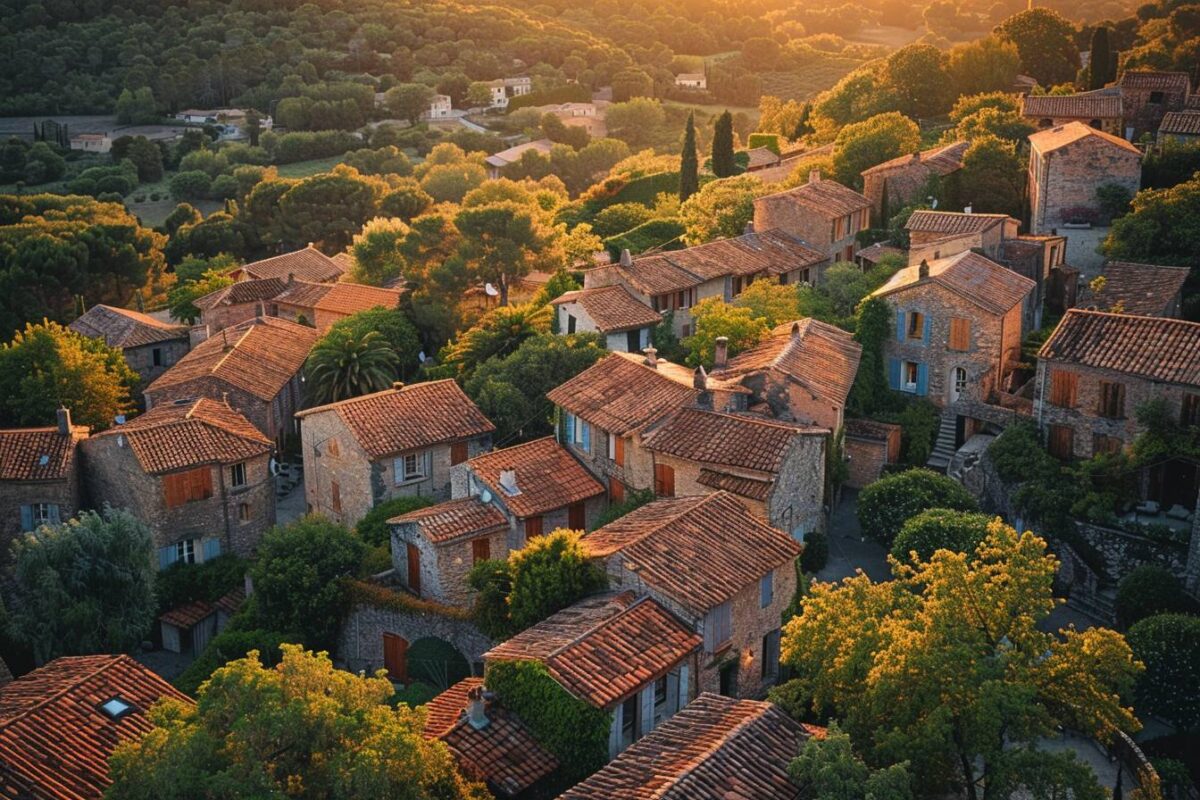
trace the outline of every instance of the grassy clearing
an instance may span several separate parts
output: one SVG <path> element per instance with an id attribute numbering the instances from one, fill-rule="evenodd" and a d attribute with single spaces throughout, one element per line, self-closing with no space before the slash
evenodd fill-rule
<path id="1" fill-rule="evenodd" d="M 344 155 L 337 155 L 324 158 L 298 162 L 278 166 L 277 170 L 280 177 L 295 178 L 302 178 L 330 170 L 336 165 L 342 162 Z"/>
<path id="2" fill-rule="evenodd" d="M 861 59 L 831 55 L 804 67 L 802 71 L 792 72 L 765 72 L 760 75 L 763 85 L 763 94 L 775 96 L 785 100 L 792 99 L 801 101 L 810 99 L 817 94 L 835 85 L 838 81 L 863 63 Z"/>

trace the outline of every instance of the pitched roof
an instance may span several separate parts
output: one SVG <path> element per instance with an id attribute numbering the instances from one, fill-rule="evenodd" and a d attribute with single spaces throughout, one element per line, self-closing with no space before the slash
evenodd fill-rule
<path id="1" fill-rule="evenodd" d="M 230 271 L 253 279 L 266 278 L 278 278 L 285 279 L 290 275 L 300 280 L 319 282 L 328 282 L 337 281 L 344 273 L 342 266 L 336 261 L 322 253 L 310 244 L 306 248 L 244 265 Z"/>
<path id="2" fill-rule="evenodd" d="M 913 211 L 905 225 L 905 230 L 948 235 L 955 235 L 982 232 L 1011 219 L 1008 214 L 982 214 L 958 212 L 938 211 L 926 209 Z"/>
<path id="3" fill-rule="evenodd" d="M 536 516 L 604 493 L 604 486 L 567 451 L 551 437 L 545 437 L 530 442 L 480 455 L 467 462 L 473 471 L 518 518 Z M 514 470 L 516 477 L 517 494 L 511 494 L 500 487 L 500 474 L 502 470 Z"/>
<path id="4" fill-rule="evenodd" d="M 858 251 L 855 255 L 856 260 L 868 261 L 873 264 L 877 264 L 884 256 L 904 256 L 906 252 L 904 249 L 878 242 Z"/>
<path id="5" fill-rule="evenodd" d="M 754 500 L 765 502 L 769 497 L 771 489 L 774 484 L 773 479 L 736 474 L 709 468 L 700 468 L 696 483 L 715 489 L 727 491 Z"/>
<path id="6" fill-rule="evenodd" d="M 0 429 L 0 481 L 55 481 L 65 479 L 74 468 L 77 442 L 81 435 L 86 436 L 87 427 L 73 426 L 73 435 L 68 436 L 60 434 L 57 427 L 10 429 Z"/>
<path id="7" fill-rule="evenodd" d="M 388 520 L 389 525 L 412 523 L 419 526 L 423 536 L 435 544 L 445 543 L 463 537 L 473 537 L 493 533 L 507 527 L 507 519 L 493 504 L 484 502 L 476 496 L 441 503 L 415 510 Z"/>
<path id="8" fill-rule="evenodd" d="M 789 563 L 803 550 L 800 544 L 789 535 L 753 517 L 742 502 L 728 492 L 720 491 L 706 496 L 658 499 L 584 536 L 581 544 L 592 557 L 615 558 L 643 581 L 694 612 L 700 614 L 728 600 L 772 570 Z"/>
<path id="9" fill-rule="evenodd" d="M 393 388 L 297 412 L 298 418 L 331 411 L 337 413 L 369 456 L 373 459 L 483 435 L 496 430 L 494 425 L 451 378 Z"/>
<path id="10" fill-rule="evenodd" d="M 116 436 L 127 440 L 140 465 L 148 473 L 155 474 L 212 463 L 231 464 L 269 453 L 273 443 L 241 414 L 224 403 L 206 398 L 199 398 L 183 402 L 170 402 L 159 405 L 123 424 L 97 434 L 91 439 L 99 441 Z"/>
<path id="11" fill-rule="evenodd" d="M 103 339 L 110 347 L 131 348 L 176 339 L 188 339 L 188 330 L 186 326 L 172 325 L 140 312 L 100 304 L 92 307 L 67 327 L 85 336 Z"/>
<path id="12" fill-rule="evenodd" d="M 598 708 L 608 708 L 632 695 L 647 683 L 658 679 L 701 645 L 702 638 L 650 597 L 636 599 L 632 591 L 589 598 L 555 614 L 485 653 L 484 658 L 490 660 L 528 659 L 541 661 L 556 680 L 573 695 Z"/>
<path id="13" fill-rule="evenodd" d="M 191 700 L 157 675 L 124 654 L 60 658 L 0 688 L 0 794 L 6 797 L 30 796 L 43 800 L 76 800 L 100 798 L 109 783 L 107 758 L 118 743 L 142 736 L 152 728 L 144 712 L 161 697 L 187 702 Z M 115 697 L 130 705 L 130 711 L 114 720 L 99 707 Z"/>
<path id="14" fill-rule="evenodd" d="M 833 180 L 819 179 L 791 189 L 757 198 L 755 203 L 785 200 L 798 204 L 816 215 L 830 219 L 834 219 L 871 206 L 871 201 L 863 195 Z"/>
<path id="15" fill-rule="evenodd" d="M 532 151 L 539 153 L 549 153 L 555 143 L 548 139 L 539 139 L 511 147 L 488 156 L 485 160 L 491 166 L 500 168 L 520 160 L 525 152 Z"/>
<path id="16" fill-rule="evenodd" d="M 741 700 L 705 693 L 628 748 L 602 769 L 561 795 L 559 800 L 745 800 L 793 800 L 799 796 L 799 788 L 789 780 L 786 768 L 810 733 L 778 707 L 768 702 Z"/>
<path id="17" fill-rule="evenodd" d="M 777 326 L 763 342 L 731 359 L 725 368 L 714 372 L 713 378 L 718 380 L 739 377 L 762 370 L 777 370 L 807 388 L 815 395 L 839 407 L 843 407 L 853 384 L 863 350 L 850 333 L 811 317 Z"/>
<path id="18" fill-rule="evenodd" d="M 319 336 L 315 329 L 276 318 L 262 317 L 222 330 L 199 344 L 182 359 L 151 383 L 146 390 L 147 394 L 195 380 L 210 379 L 217 380 L 242 390 L 262 400 L 271 401 L 300 370 Z"/>
<path id="19" fill-rule="evenodd" d="M 1200 323 L 1157 317 L 1147 317 L 1074 309 L 1070 309 L 1041 348 L 1039 358 L 1122 372 L 1152 380 L 1200 387 Z"/>
<path id="20" fill-rule="evenodd" d="M 1126 140 L 1077 121 L 1073 121 L 1062 125 L 1033 133 L 1028 137 L 1033 149 L 1043 153 L 1051 152 L 1087 138 L 1095 138 L 1140 156 L 1142 151 Z"/>
<path id="21" fill-rule="evenodd" d="M 633 354 L 613 353 L 597 362 L 583 372 L 547 393 L 547 398 L 555 404 L 612 434 L 623 435 L 643 429 L 668 413 L 693 404 L 698 396 L 691 379 L 691 372 L 680 368 L 669 370 L 661 360 L 655 367 L 648 366 L 640 356 Z M 685 379 L 676 372 L 688 372 Z"/>
<path id="22" fill-rule="evenodd" d="M 1121 308 L 1121 313 L 1142 316 L 1160 316 L 1180 293 L 1189 273 L 1189 268 L 1185 266 L 1168 266 L 1123 262 L 1108 262 L 1103 269 L 1104 289 L 1098 293 L 1092 293 L 1086 304 L 1095 306 L 1100 310 L 1111 310 L 1118 304 Z"/>
<path id="23" fill-rule="evenodd" d="M 285 278 L 271 277 L 269 278 L 242 280 L 193 300 L 193 305 L 204 311 L 220 305 L 239 305 L 249 303 L 254 303 L 272 298 L 279 294 L 287 284 Z"/>
<path id="24" fill-rule="evenodd" d="M 489 721 L 485 727 L 478 729 L 470 724 L 464 712 L 468 704 L 468 691 L 483 688 L 483 678 L 468 677 L 435 697 L 425 705 L 426 719 L 423 735 L 428 739 L 438 739 L 444 742 L 454 755 L 461 769 L 474 780 L 484 781 L 506 796 L 517 794 L 558 769 L 559 765 L 554 756 L 542 747 L 519 719 L 496 702 L 487 700 L 485 712 Z"/>
<path id="25" fill-rule="evenodd" d="M 862 171 L 863 176 L 900 169 L 918 164 L 937 175 L 947 175 L 962 168 L 962 158 L 969 146 L 968 141 L 956 141 L 916 153 L 903 155 L 881 163 Z"/>
<path id="26" fill-rule="evenodd" d="M 1172 111 L 1165 114 L 1159 129 L 1159 133 L 1168 134 L 1200 136 L 1200 110 L 1189 109 L 1182 111 Z"/>
<path id="27" fill-rule="evenodd" d="M 768 147 L 763 146 L 752 148 L 746 151 L 748 158 L 747 169 L 751 170 L 776 164 L 781 160 L 780 155 L 776 153 Z"/>
<path id="28" fill-rule="evenodd" d="M 1190 89 L 1190 77 L 1187 72 L 1175 71 L 1135 71 L 1125 71 L 1118 82 L 1121 88 L 1132 88 L 1158 90 L 1179 90 L 1187 93 Z"/>
<path id="29" fill-rule="evenodd" d="M 935 283 L 973 303 L 987 312 L 1001 315 L 1022 301 L 1035 286 L 1034 282 L 974 251 L 965 251 L 956 255 L 927 262 L 929 270 L 927 278 L 920 278 L 920 265 L 905 267 L 898 272 L 885 284 L 873 292 L 871 296 L 885 296 L 919 285 Z"/>
<path id="30" fill-rule="evenodd" d="M 345 282 L 331 284 L 294 280 L 273 298 L 273 302 L 289 304 L 333 313 L 349 315 L 376 307 L 395 308 L 404 291 Z"/>
<path id="31" fill-rule="evenodd" d="M 1088 92 L 1065 95 L 1027 95 L 1022 98 L 1021 114 L 1026 117 L 1049 118 L 1062 118 L 1069 117 L 1087 119 L 1121 118 L 1122 114 L 1122 100 L 1120 94 L 1099 90 L 1095 92 Z"/>
<path id="32" fill-rule="evenodd" d="M 643 443 L 647 450 L 714 466 L 734 467 L 760 473 L 757 477 L 773 476 L 781 468 L 789 450 L 798 435 L 824 435 L 830 432 L 826 429 L 777 421 L 751 415 L 722 413 L 698 409 L 684 409 L 671 416 L 663 425 L 647 436 Z"/>
<path id="33" fill-rule="evenodd" d="M 203 600 L 196 600 L 170 610 L 159 616 L 159 621 L 184 630 L 190 629 L 203 620 L 214 614 L 216 610 L 214 606 Z"/>
<path id="34" fill-rule="evenodd" d="M 655 325 L 662 321 L 662 315 L 639 300 L 621 283 L 610 286 L 591 288 L 567 292 L 552 301 L 554 305 L 569 303 L 578 303 L 593 321 L 601 333 L 608 333 L 626 331 Z"/>

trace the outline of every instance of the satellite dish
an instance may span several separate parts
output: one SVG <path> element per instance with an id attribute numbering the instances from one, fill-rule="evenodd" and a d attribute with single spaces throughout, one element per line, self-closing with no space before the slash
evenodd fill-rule
<path id="1" fill-rule="evenodd" d="M 492 495 L 490 491 L 485 488 L 480 495 L 480 499 L 484 504 L 490 503 L 492 499 Z"/>
<path id="2" fill-rule="evenodd" d="M 269 461 L 269 471 L 272 476 L 278 476 L 278 465 L 277 461 L 273 457 Z"/>
<path id="3" fill-rule="evenodd" d="M 426 361 L 427 357 L 423 350 L 418 353 L 418 359 L 420 363 L 424 363 Z"/>
<path id="4" fill-rule="evenodd" d="M 487 296 L 495 297 L 499 295 L 498 290 L 490 283 L 485 283 L 485 292 Z"/>
<path id="5" fill-rule="evenodd" d="M 120 414 L 115 416 L 114 420 L 116 425 L 121 425 L 125 424 L 126 420 L 126 416 L 124 414 Z"/>

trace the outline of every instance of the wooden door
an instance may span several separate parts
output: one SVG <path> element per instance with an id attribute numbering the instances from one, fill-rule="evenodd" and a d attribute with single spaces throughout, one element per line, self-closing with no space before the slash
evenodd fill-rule
<path id="1" fill-rule="evenodd" d="M 384 666 L 390 679 L 397 682 L 407 683 L 407 657 L 408 641 L 399 636 L 391 633 L 383 633 Z"/>
<path id="2" fill-rule="evenodd" d="M 671 466 L 663 464 L 656 464 L 654 469 L 655 483 L 655 494 L 661 497 L 672 497 L 675 493 L 675 478 L 673 469 Z"/>
<path id="3" fill-rule="evenodd" d="M 467 442 L 456 442 L 451 445 L 451 466 L 465 462 L 468 457 L 468 449 Z"/>
<path id="4" fill-rule="evenodd" d="M 407 576 L 407 584 L 411 591 L 419 596 L 421 592 L 420 563 L 420 550 L 411 542 L 406 544 Z"/>

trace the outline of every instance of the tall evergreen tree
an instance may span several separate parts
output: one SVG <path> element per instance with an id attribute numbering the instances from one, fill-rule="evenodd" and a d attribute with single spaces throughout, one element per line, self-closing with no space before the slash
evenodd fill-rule
<path id="1" fill-rule="evenodd" d="M 681 201 L 685 201 L 699 190 L 698 159 L 696 148 L 696 133 L 693 113 L 689 114 L 686 126 L 680 165 L 680 181 L 679 196 Z"/>
<path id="2" fill-rule="evenodd" d="M 733 122 L 731 113 L 727 110 L 716 119 L 712 149 L 712 173 L 719 178 L 730 177 L 735 171 L 733 133 Z"/>
<path id="3" fill-rule="evenodd" d="M 1102 88 L 1114 79 L 1114 60 L 1111 50 L 1109 32 L 1107 27 L 1099 25 L 1092 34 L 1089 73 L 1089 89 L 1093 90 Z"/>

